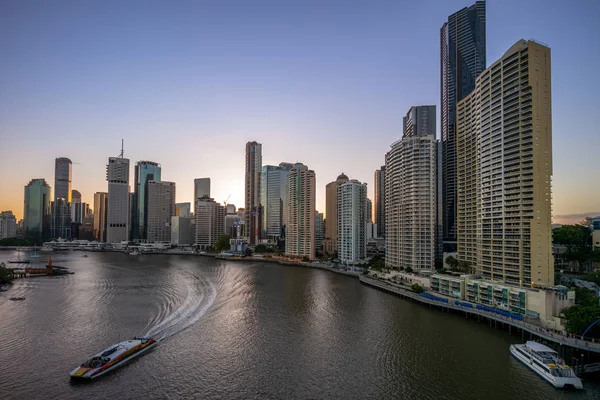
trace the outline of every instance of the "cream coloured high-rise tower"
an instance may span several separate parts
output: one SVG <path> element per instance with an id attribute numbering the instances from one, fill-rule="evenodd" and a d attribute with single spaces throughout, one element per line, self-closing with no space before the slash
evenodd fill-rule
<path id="1" fill-rule="evenodd" d="M 554 269 L 552 251 L 551 208 L 552 143 L 550 48 L 536 42 L 520 40 L 477 78 L 475 90 L 457 105 L 458 259 L 470 262 L 486 278 L 524 286 L 549 286 L 554 284 Z"/>
<path id="2" fill-rule="evenodd" d="M 286 231 L 285 254 L 290 256 L 307 257 L 312 260 L 315 259 L 315 205 L 316 179 L 314 170 L 309 170 L 307 166 L 297 162 L 289 172 L 286 182 L 286 197 L 284 207 L 284 218 L 286 221 Z"/>

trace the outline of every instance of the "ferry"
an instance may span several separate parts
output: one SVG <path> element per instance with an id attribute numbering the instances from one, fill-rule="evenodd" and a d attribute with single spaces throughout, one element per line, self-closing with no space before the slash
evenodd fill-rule
<path id="1" fill-rule="evenodd" d="M 114 345 L 95 355 L 75 369 L 70 373 L 71 379 L 93 379 L 101 376 L 125 364 L 132 359 L 146 353 L 155 347 L 159 343 L 155 339 L 149 338 L 140 338 L 134 337 L 134 338 Z"/>
<path id="2" fill-rule="evenodd" d="M 528 341 L 524 344 L 516 344 L 510 346 L 510 351 L 513 356 L 545 380 L 556 388 L 563 389 L 570 388 L 579 389 L 583 389 L 583 385 L 581 381 L 570 367 L 564 363 L 563 359 L 559 357 L 557 352 L 544 345 L 534 341 Z"/>

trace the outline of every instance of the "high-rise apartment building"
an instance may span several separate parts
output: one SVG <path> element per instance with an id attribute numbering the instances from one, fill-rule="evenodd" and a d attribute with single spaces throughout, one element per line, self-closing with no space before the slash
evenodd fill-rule
<path id="1" fill-rule="evenodd" d="M 367 223 L 373 223 L 372 214 L 372 209 L 373 205 L 371 200 L 368 198 L 366 198 L 366 213 Z"/>
<path id="2" fill-rule="evenodd" d="M 486 1 L 477 1 L 472 6 L 464 8 L 449 16 L 447 21 L 443 25 L 440 32 L 441 40 L 441 132 L 442 146 L 443 216 L 443 238 L 446 251 L 456 251 L 457 227 L 456 223 L 457 201 L 456 108 L 457 103 L 471 93 L 475 88 L 476 79 L 486 67 Z"/>
<path id="3" fill-rule="evenodd" d="M 311 259 L 315 259 L 315 206 L 316 178 L 314 170 L 309 170 L 307 166 L 297 162 L 289 172 L 286 183 L 286 199 L 284 207 L 286 226 L 286 231 L 285 254 L 293 256 L 304 257 Z"/>
<path id="4" fill-rule="evenodd" d="M 50 231 L 51 225 L 51 210 L 50 206 L 51 200 L 51 188 L 46 182 L 44 178 L 32 179 L 24 189 L 24 224 L 25 236 L 38 243 L 44 240 L 49 239 L 51 235 Z"/>
<path id="5" fill-rule="evenodd" d="M 224 234 L 225 207 L 215 202 L 212 198 L 204 197 L 196 200 L 196 205 L 194 217 L 195 219 L 195 246 L 198 246 L 203 249 L 213 246 L 221 234 Z"/>
<path id="6" fill-rule="evenodd" d="M 123 158 L 122 155 L 118 157 L 110 157 L 107 167 L 108 194 L 107 217 L 107 243 L 118 243 L 128 240 L 129 234 L 130 205 L 129 204 L 130 195 L 129 190 L 129 159 Z"/>
<path id="7" fill-rule="evenodd" d="M 261 209 L 260 205 L 261 187 L 262 157 L 262 145 L 254 141 L 246 143 L 245 158 L 245 219 L 246 233 L 249 239 L 249 243 L 254 245 L 258 243 L 259 237 L 261 230 Z"/>
<path id="8" fill-rule="evenodd" d="M 319 213 L 318 211 L 315 211 L 315 246 L 316 250 L 322 250 L 323 246 L 324 234 L 324 217 L 323 213 Z"/>
<path id="9" fill-rule="evenodd" d="M 161 181 L 161 164 L 151 161 L 138 161 L 135 166 L 134 171 L 134 181 L 133 204 L 131 205 L 132 215 L 131 238 L 134 240 L 147 240 L 148 196 L 148 183 L 151 181 Z"/>
<path id="10" fill-rule="evenodd" d="M 458 206 L 458 259 L 469 262 L 487 278 L 525 286 L 549 286 L 554 284 L 554 265 L 552 251 L 551 206 L 552 145 L 551 87 L 551 61 L 549 48 L 536 42 L 520 40 L 477 78 L 475 91 L 457 104 Z"/>
<path id="11" fill-rule="evenodd" d="M 326 209 L 325 232 L 325 239 L 323 243 L 325 254 L 332 254 L 338 251 L 338 220 L 337 216 L 338 208 L 338 189 L 340 185 L 348 181 L 350 179 L 343 173 L 338 176 L 336 180 L 327 184 L 326 187 Z"/>
<path id="12" fill-rule="evenodd" d="M 72 191 L 71 187 L 72 177 L 72 163 L 70 159 L 65 157 L 55 158 L 55 177 L 54 200 L 60 199 L 64 199 L 68 203 L 70 203 L 72 198 Z"/>
<path id="13" fill-rule="evenodd" d="M 95 241 L 102 242 L 106 242 L 107 240 L 106 234 L 107 230 L 107 217 L 108 197 L 108 193 L 104 192 L 97 192 L 94 194 L 93 235 Z"/>
<path id="14" fill-rule="evenodd" d="M 283 217 L 283 206 L 286 194 L 285 187 L 288 174 L 293 165 L 289 163 L 281 163 L 277 166 L 267 165 L 262 167 L 261 181 L 261 198 L 260 203 L 262 207 L 262 219 L 263 237 L 272 241 L 276 241 L 283 236 L 282 230 L 285 224 Z"/>
<path id="15" fill-rule="evenodd" d="M 385 234 L 385 166 L 382 166 L 381 169 L 375 171 L 374 178 L 374 222 L 377 226 L 377 237 L 383 237 Z"/>
<path id="16" fill-rule="evenodd" d="M 210 178 L 195 178 L 194 181 L 194 203 L 198 198 L 209 197 L 210 199 L 211 193 L 211 183 Z"/>
<path id="17" fill-rule="evenodd" d="M 392 144 L 391 149 L 386 155 L 386 194 L 385 216 L 386 230 L 386 266 L 391 267 L 400 267 L 416 269 L 434 269 L 438 236 L 437 231 L 437 151 L 438 147 L 436 139 L 435 106 L 418 106 L 411 108 L 404 118 L 404 132 L 402 140 Z"/>
<path id="18" fill-rule="evenodd" d="M 342 262 L 351 264 L 360 262 L 364 260 L 366 256 L 367 212 L 367 185 L 356 180 L 349 180 L 338 187 L 338 210 L 337 214 L 338 224 L 338 257 Z"/>
<path id="19" fill-rule="evenodd" d="M 17 231 L 17 223 L 16 218 L 12 212 L 13 211 L 4 211 L 0 213 L 0 240 L 10 238 L 16 237 Z"/>
<path id="20" fill-rule="evenodd" d="M 175 214 L 175 205 L 176 187 L 174 182 L 158 181 L 152 180 L 147 182 L 147 204 L 146 229 L 147 235 L 146 239 L 148 243 L 157 242 L 164 242 L 169 243 L 171 240 L 171 219 Z"/>
<path id="21" fill-rule="evenodd" d="M 188 201 L 187 203 L 176 203 L 175 206 L 175 216 L 188 217 L 192 216 L 191 215 L 191 205 Z"/>

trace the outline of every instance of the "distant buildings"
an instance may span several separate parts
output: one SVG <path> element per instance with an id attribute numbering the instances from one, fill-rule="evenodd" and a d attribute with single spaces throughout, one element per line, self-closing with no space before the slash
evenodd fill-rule
<path id="1" fill-rule="evenodd" d="M 315 211 L 315 249 L 318 251 L 322 250 L 323 246 L 324 234 L 324 218 L 323 213 L 319 213 L 318 211 Z"/>
<path id="2" fill-rule="evenodd" d="M 71 221 L 75 223 L 81 223 L 83 218 L 82 211 L 82 198 L 81 193 L 77 190 L 71 189 Z"/>
<path id="3" fill-rule="evenodd" d="M 367 223 L 373 223 L 372 214 L 372 206 L 373 208 L 372 201 L 368 198 L 366 198 L 366 213 Z"/>
<path id="4" fill-rule="evenodd" d="M 171 245 L 182 246 L 189 246 L 193 245 L 195 241 L 194 232 L 194 228 L 195 226 L 193 218 L 189 216 L 175 216 L 171 217 Z"/>
<path id="5" fill-rule="evenodd" d="M 367 185 L 356 180 L 351 180 L 341 184 L 338 189 L 338 209 L 337 213 L 338 227 L 338 257 L 342 262 L 351 264 L 360 262 L 364 260 L 366 256 L 367 212 Z"/>
<path id="6" fill-rule="evenodd" d="M 246 143 L 245 158 L 245 220 L 246 234 L 249 239 L 249 243 L 253 245 L 258 244 L 261 227 L 261 209 L 260 205 L 261 187 L 262 153 L 262 145 L 254 141 Z"/>
<path id="7" fill-rule="evenodd" d="M 147 182 L 147 203 L 146 230 L 147 234 L 146 241 L 150 243 L 157 242 L 171 242 L 171 219 L 175 214 L 175 203 L 176 187 L 174 182 L 158 181 L 152 180 Z"/>
<path id="8" fill-rule="evenodd" d="M 129 236 L 129 159 L 123 158 L 122 155 L 118 157 L 110 157 L 107 167 L 108 194 L 107 217 L 107 230 L 106 241 L 109 243 L 119 243 L 123 241 L 127 241 Z"/>
<path id="9" fill-rule="evenodd" d="M 374 222 L 377 226 L 377 236 L 382 238 L 385 234 L 385 166 L 382 166 L 380 169 L 375 171 L 374 178 Z"/>
<path id="10" fill-rule="evenodd" d="M 0 213 L 0 240 L 10 238 L 16 237 L 17 233 L 17 223 L 16 218 L 12 212 L 13 211 L 4 211 Z"/>
<path id="11" fill-rule="evenodd" d="M 435 116 L 435 106 L 417 106 L 410 109 L 404 119 L 404 132 L 402 140 L 392 144 L 391 149 L 386 155 L 386 191 L 385 218 L 386 228 L 385 245 L 386 257 L 385 262 L 387 266 L 417 269 L 434 269 L 437 240 L 437 192 L 436 188 L 437 166 L 437 142 L 435 138 L 436 127 Z"/>
<path id="12" fill-rule="evenodd" d="M 262 167 L 261 198 L 260 202 L 262 207 L 262 220 L 263 238 L 268 239 L 275 242 L 282 237 L 282 230 L 285 224 L 283 217 L 283 206 L 286 194 L 285 188 L 287 177 L 291 168 L 293 168 L 293 164 L 287 163 L 281 163 L 277 166 L 267 165 Z"/>
<path id="13" fill-rule="evenodd" d="M 292 256 L 302 257 L 306 257 L 310 259 L 315 259 L 315 201 L 316 181 L 315 172 L 304 165 L 300 163 L 296 163 L 289 173 L 286 182 L 286 201 L 284 207 L 284 218 L 286 222 L 286 231 L 285 254 Z"/>
<path id="14" fill-rule="evenodd" d="M 552 147 L 551 84 L 551 68 L 550 49 L 536 42 L 521 40 L 513 45 L 502 57 L 481 73 L 476 81 L 475 90 L 457 104 L 458 248 L 458 260 L 468 262 L 487 278 L 523 286 L 552 286 L 554 282 L 554 266 L 552 253 L 551 205 Z"/>
<path id="15" fill-rule="evenodd" d="M 210 199 L 211 193 L 211 183 L 210 178 L 196 178 L 194 181 L 194 203 L 198 198 L 209 197 Z"/>
<path id="16" fill-rule="evenodd" d="M 175 216 L 188 217 L 192 216 L 191 215 L 191 205 L 188 201 L 187 203 L 176 203 L 175 206 Z"/>
<path id="17" fill-rule="evenodd" d="M 104 192 L 98 192 L 94 194 L 93 234 L 94 240 L 101 242 L 107 242 L 106 232 L 107 234 L 107 217 L 108 197 L 108 193 Z"/>
<path id="18" fill-rule="evenodd" d="M 462 9 L 448 17 L 448 21 L 444 23 L 440 30 L 441 46 L 441 53 L 440 57 L 441 67 L 441 134 L 443 159 L 442 163 L 443 187 L 443 236 L 445 251 L 452 252 L 456 251 L 457 229 L 457 196 L 456 113 L 457 103 L 471 93 L 475 88 L 476 79 L 486 67 L 486 6 L 485 1 L 476 1 L 473 5 Z"/>
<path id="19" fill-rule="evenodd" d="M 592 219 L 592 226 L 593 230 L 592 237 L 592 247 L 600 249 L 600 216 L 599 216 Z"/>
<path id="20" fill-rule="evenodd" d="M 142 241 L 147 240 L 148 230 L 148 208 L 149 204 L 148 191 L 148 185 L 150 181 L 161 181 L 161 164 L 151 161 L 138 161 L 135 166 L 134 171 L 134 181 L 133 204 L 131 205 L 132 215 L 131 240 Z"/>
<path id="21" fill-rule="evenodd" d="M 202 250 L 213 246 L 221 234 L 224 234 L 225 207 L 217 203 L 212 198 L 204 197 L 196 200 L 196 207 L 194 215 L 195 221 L 195 246 L 199 246 Z"/>
<path id="22" fill-rule="evenodd" d="M 50 238 L 51 214 L 50 215 L 51 189 L 44 179 L 32 179 L 24 189 L 24 224 L 25 236 L 38 243 L 42 241 Z"/>
<path id="23" fill-rule="evenodd" d="M 336 180 L 326 185 L 326 214 L 325 229 L 324 252 L 327 254 L 332 254 L 338 251 L 338 220 L 337 216 L 338 208 L 338 189 L 340 185 L 349 180 L 347 176 L 343 173 L 338 176 Z"/>

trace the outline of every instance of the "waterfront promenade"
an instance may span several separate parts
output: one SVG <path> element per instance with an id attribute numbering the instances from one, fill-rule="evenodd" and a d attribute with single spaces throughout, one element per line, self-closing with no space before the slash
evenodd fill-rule
<path id="1" fill-rule="evenodd" d="M 523 321 L 519 321 L 497 314 L 473 308 L 462 307 L 451 302 L 445 303 L 440 302 L 423 297 L 411 291 L 389 283 L 376 279 L 371 278 L 363 275 L 359 277 L 360 283 L 419 302 L 444 309 L 458 311 L 477 318 L 485 318 L 496 323 L 506 324 L 510 327 L 514 327 L 520 329 L 525 337 L 525 332 L 529 333 L 531 338 L 535 336 L 541 339 L 563 345 L 600 354 L 600 342 L 593 339 L 583 339 L 580 337 L 571 337 L 550 331 L 530 323 Z"/>

